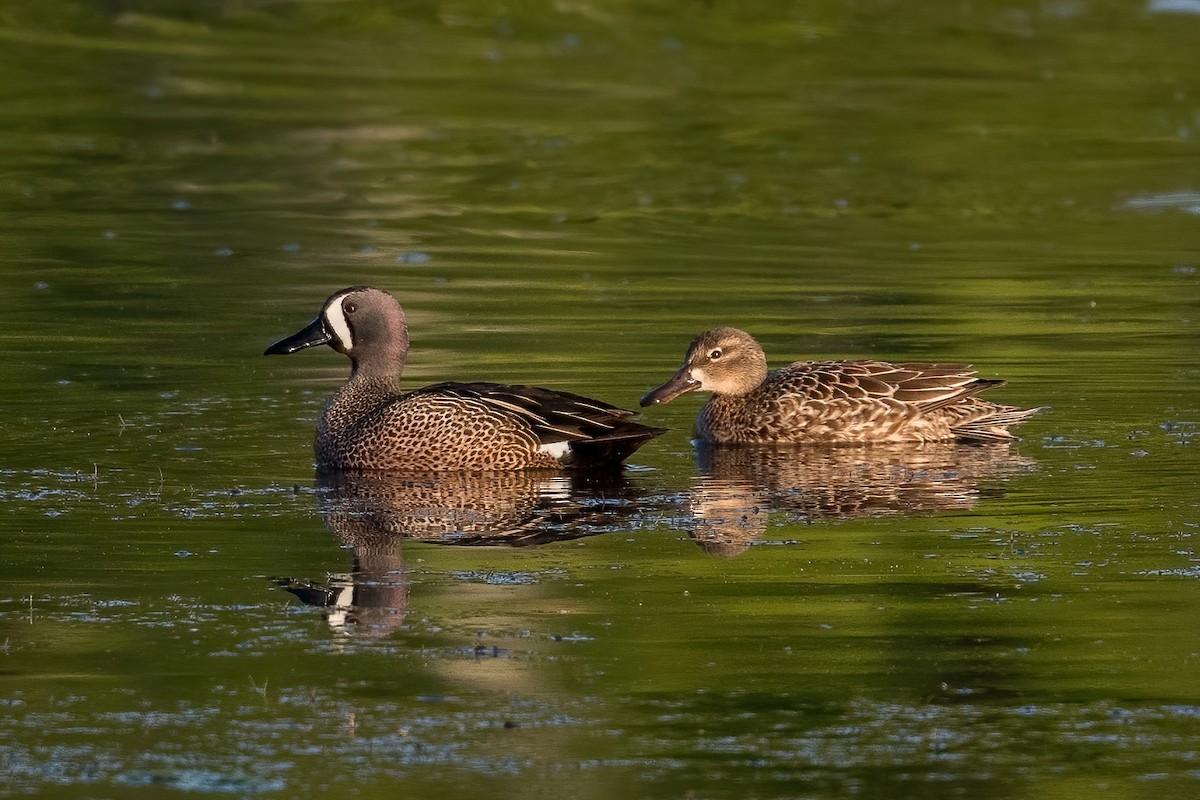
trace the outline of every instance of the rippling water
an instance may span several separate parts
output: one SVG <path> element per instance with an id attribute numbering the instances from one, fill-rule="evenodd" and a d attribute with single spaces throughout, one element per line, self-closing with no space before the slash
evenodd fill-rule
<path id="1" fill-rule="evenodd" d="M 1200 773 L 1197 525 L 1197 164 L 1199 16 L 1185 3 L 900 7 L 872 4 L 533 4 L 505 10 L 468 3 L 17 3 L 0 10 L 0 235 L 3 366 L 0 556 L 0 796 L 124 797 L 167 788 L 202 795 L 461 795 L 770 797 L 1195 796 Z M 676 368 L 692 335 L 718 323 L 752 330 L 775 366 L 805 357 L 967 361 L 1010 384 L 990 393 L 1002 402 L 1043 407 L 1012 447 L 696 450 L 687 435 L 700 400 L 687 395 L 644 416 L 673 430 L 640 450 L 623 476 L 314 476 L 312 424 L 347 365 L 329 350 L 263 360 L 262 348 L 313 316 L 332 290 L 366 282 L 397 293 L 413 329 L 408 384 L 458 379 L 522 382 L 567 389 L 629 406 Z"/>

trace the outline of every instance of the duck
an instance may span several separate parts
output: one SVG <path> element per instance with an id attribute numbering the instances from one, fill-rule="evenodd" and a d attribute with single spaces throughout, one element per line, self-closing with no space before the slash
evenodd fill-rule
<path id="1" fill-rule="evenodd" d="M 1005 381 L 979 378 L 970 365 L 954 363 L 890 362 L 875 360 L 798 361 L 770 372 L 764 350 L 750 334 L 734 327 L 716 327 L 699 334 L 689 345 L 682 365 L 665 383 L 642 396 L 642 407 L 666 403 L 693 390 L 713 393 L 698 413 L 694 430 L 698 441 L 716 444 L 790 443 L 799 444 L 850 444 L 955 441 L 976 443 L 1009 441 L 1016 438 L 1008 429 L 1041 410 L 1000 404 L 977 397 L 981 392 L 1005 385 Z"/>
<path id="2" fill-rule="evenodd" d="M 303 329 L 268 346 L 263 355 L 289 354 L 324 344 L 351 359 L 350 378 L 327 400 L 316 427 L 314 450 L 318 468 L 432 472 L 615 467 L 646 442 L 667 430 L 630 421 L 635 412 L 577 394 L 531 386 L 478 382 L 444 382 L 405 392 L 399 387 L 410 344 L 404 309 L 392 294 L 372 286 L 352 286 L 330 294 L 315 319 Z"/>

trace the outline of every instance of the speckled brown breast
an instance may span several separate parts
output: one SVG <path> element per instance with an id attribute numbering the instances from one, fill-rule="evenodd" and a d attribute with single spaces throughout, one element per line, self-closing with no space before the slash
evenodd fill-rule
<path id="1" fill-rule="evenodd" d="M 314 452 L 319 466 L 340 468 L 415 471 L 557 469 L 571 462 L 570 447 L 586 448 L 611 439 L 617 452 L 630 451 L 662 431 L 628 421 L 631 412 L 571 394 L 541 389 L 483 384 L 437 384 L 406 394 L 394 394 L 387 383 L 352 379 L 330 398 L 317 429 Z M 547 449 L 546 439 L 556 438 L 558 446 Z"/>
<path id="2" fill-rule="evenodd" d="M 380 470 L 465 470 L 555 468 L 561 464 L 552 456 L 538 451 L 538 440 L 531 426 L 518 417 L 501 414 L 495 407 L 473 398 L 421 392 L 389 397 L 350 382 L 329 400 L 317 432 L 314 451 L 319 465 Z"/>

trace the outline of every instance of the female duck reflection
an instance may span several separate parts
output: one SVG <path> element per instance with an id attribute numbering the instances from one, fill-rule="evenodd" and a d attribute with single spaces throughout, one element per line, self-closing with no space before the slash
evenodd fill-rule
<path id="1" fill-rule="evenodd" d="M 787 445 L 732 446 L 697 443 L 698 474 L 688 495 L 690 534 L 707 553 L 723 556 L 737 556 L 765 535 L 771 510 L 781 513 L 784 522 L 831 520 L 971 509 L 990 485 L 1012 474 L 1032 470 L 1036 462 L 1012 453 L 1006 443 L 986 445 L 943 442 L 876 445 L 869 447 L 810 446 L 800 449 Z"/>
<path id="2" fill-rule="evenodd" d="M 317 472 L 318 505 L 326 529 L 355 554 L 351 572 L 331 575 L 326 586 L 305 579 L 285 578 L 276 582 L 307 604 L 325 607 L 329 624 L 341 633 L 380 638 L 403 625 L 407 611 L 409 584 L 401 549 L 402 540 L 420 540 L 444 545 L 526 547 L 625 529 L 638 508 L 635 489 L 618 473 L 550 473 L 546 471 L 475 473 L 399 473 L 342 471 Z"/>

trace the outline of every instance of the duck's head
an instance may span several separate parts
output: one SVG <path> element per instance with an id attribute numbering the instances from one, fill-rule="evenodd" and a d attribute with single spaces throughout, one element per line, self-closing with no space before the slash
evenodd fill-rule
<path id="1" fill-rule="evenodd" d="M 665 403 L 684 393 L 697 390 L 708 391 L 722 395 L 743 395 L 758 387 L 767 376 L 766 358 L 761 347 L 748 333 L 732 327 L 720 327 L 706 331 L 695 338 L 689 347 L 682 366 L 667 382 L 646 394 L 639 403 L 643 406 Z"/>
<path id="2" fill-rule="evenodd" d="M 314 346 L 326 344 L 351 358 L 355 367 L 379 365 L 385 369 L 403 365 L 409 342 L 404 310 L 392 295 L 379 289 L 365 286 L 357 286 L 340 290 L 328 298 L 316 318 L 306 327 L 294 334 L 272 344 L 264 351 L 264 355 L 289 354 Z"/>

